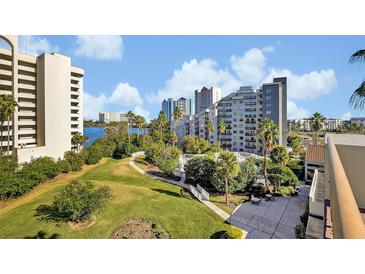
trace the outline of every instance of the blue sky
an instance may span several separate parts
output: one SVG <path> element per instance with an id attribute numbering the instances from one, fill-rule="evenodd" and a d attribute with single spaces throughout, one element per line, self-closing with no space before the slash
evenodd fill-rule
<path id="1" fill-rule="evenodd" d="M 306 116 L 316 111 L 320 111 L 327 117 L 339 118 L 344 117 L 365 116 L 365 111 L 354 111 L 347 103 L 353 91 L 365 77 L 365 64 L 348 64 L 349 56 L 357 50 L 365 47 L 365 36 L 90 36 L 20 36 L 20 50 L 33 54 L 55 51 L 72 57 L 72 64 L 85 70 L 84 86 L 85 98 L 84 102 L 85 118 L 96 118 L 99 111 L 125 111 L 132 110 L 149 118 L 155 118 L 161 107 L 161 99 L 169 97 L 193 97 L 193 90 L 204 85 L 221 87 L 225 95 L 234 91 L 241 85 L 252 85 L 256 87 L 276 76 L 288 76 L 288 118 L 296 118 Z"/>

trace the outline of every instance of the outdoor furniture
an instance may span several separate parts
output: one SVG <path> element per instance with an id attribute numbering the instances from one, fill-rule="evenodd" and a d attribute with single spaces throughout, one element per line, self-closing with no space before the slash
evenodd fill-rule
<path id="1" fill-rule="evenodd" d="M 265 200 L 268 201 L 274 201 L 275 199 L 275 197 L 274 196 L 270 194 L 266 194 L 265 196 Z"/>
<path id="2" fill-rule="evenodd" d="M 261 200 L 260 198 L 254 197 L 252 194 L 251 199 L 251 203 L 255 205 L 256 205 L 260 204 Z"/>

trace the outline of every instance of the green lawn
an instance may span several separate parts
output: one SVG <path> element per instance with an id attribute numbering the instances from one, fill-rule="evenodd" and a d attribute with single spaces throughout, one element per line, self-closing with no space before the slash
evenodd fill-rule
<path id="1" fill-rule="evenodd" d="M 140 217 L 150 219 L 158 225 L 162 226 L 169 234 L 171 238 L 208 238 L 217 231 L 231 229 L 232 227 L 224 223 L 222 219 L 202 204 L 180 193 L 180 188 L 163 182 L 150 179 L 138 173 L 128 165 L 128 159 L 121 160 L 103 159 L 101 164 L 84 168 L 81 172 L 74 174 L 61 175 L 54 180 L 41 185 L 31 192 L 18 199 L 0 205 L 0 238 L 23 238 L 36 235 L 41 230 L 50 235 L 56 233 L 62 238 L 110 238 L 113 231 L 124 219 L 132 217 Z M 68 224 L 62 223 L 57 225 L 40 220 L 34 216 L 36 208 L 42 204 L 50 204 L 54 195 L 75 176 L 82 180 L 92 180 L 98 185 L 107 185 L 111 187 L 113 192 L 113 197 L 108 207 L 96 215 L 96 224 L 82 230 L 73 230 Z"/>

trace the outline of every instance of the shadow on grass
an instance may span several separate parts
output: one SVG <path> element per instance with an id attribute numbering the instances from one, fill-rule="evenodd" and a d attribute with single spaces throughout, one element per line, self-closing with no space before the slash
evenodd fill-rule
<path id="1" fill-rule="evenodd" d="M 54 213 L 49 205 L 40 205 L 36 208 L 36 212 L 34 216 L 37 217 L 38 220 L 43 221 L 48 223 L 52 223 L 57 226 L 59 226 L 61 222 L 65 222 L 62 219 L 55 217 Z"/>
<path id="2" fill-rule="evenodd" d="M 182 198 L 182 196 L 178 193 L 172 191 L 160 189 L 155 189 L 155 188 L 151 190 L 167 195 L 175 197 Z"/>
<path id="3" fill-rule="evenodd" d="M 62 236 L 60 234 L 56 233 L 53 234 L 48 237 L 46 232 L 42 230 L 38 231 L 34 236 L 28 236 L 23 239 L 58 239 Z"/>
<path id="4" fill-rule="evenodd" d="M 212 236 L 211 234 L 210 239 L 230 239 L 229 235 L 228 235 L 227 231 L 217 231 L 219 232 L 215 232 Z"/>

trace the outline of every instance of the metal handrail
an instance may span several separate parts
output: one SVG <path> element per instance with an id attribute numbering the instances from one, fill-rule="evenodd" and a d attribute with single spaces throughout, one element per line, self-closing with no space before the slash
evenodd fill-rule
<path id="1" fill-rule="evenodd" d="M 332 139 L 328 137 L 328 143 L 329 159 L 331 167 L 330 169 L 331 189 L 330 193 L 332 218 L 334 238 L 353 239 L 365 239 L 365 226 L 363 221 L 356 201 L 344 169 L 339 156 L 335 145 Z"/>

